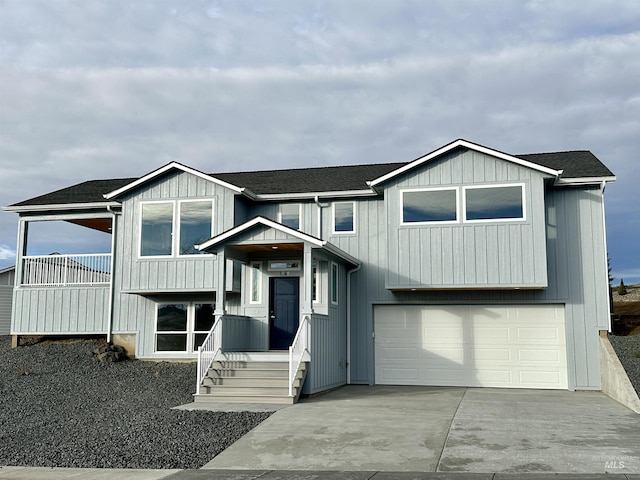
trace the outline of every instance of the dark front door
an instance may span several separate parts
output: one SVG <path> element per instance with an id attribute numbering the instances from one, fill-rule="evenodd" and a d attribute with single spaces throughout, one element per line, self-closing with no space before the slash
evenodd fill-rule
<path id="1" fill-rule="evenodd" d="M 299 320 L 299 278 L 295 277 L 272 277 L 270 280 L 270 350 L 287 350 L 292 343 L 298 328 Z"/>

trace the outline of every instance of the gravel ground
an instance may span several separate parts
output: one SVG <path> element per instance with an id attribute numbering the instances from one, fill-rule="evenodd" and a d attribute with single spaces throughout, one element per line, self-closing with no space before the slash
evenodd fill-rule
<path id="1" fill-rule="evenodd" d="M 640 394 L 640 335 L 622 336 L 609 335 L 609 339 L 616 353 L 624 367 L 630 380 L 636 391 Z"/>
<path id="2" fill-rule="evenodd" d="M 199 468 L 269 416 L 270 413 L 239 412 L 229 413 L 171 410 L 175 406 L 191 402 L 195 388 L 196 368 L 195 363 L 181 363 L 134 361 L 106 364 L 99 363 L 92 354 L 99 342 L 86 340 L 67 343 L 51 343 L 11 349 L 9 337 L 0 336 L 0 465 L 54 467 L 113 468 Z"/>

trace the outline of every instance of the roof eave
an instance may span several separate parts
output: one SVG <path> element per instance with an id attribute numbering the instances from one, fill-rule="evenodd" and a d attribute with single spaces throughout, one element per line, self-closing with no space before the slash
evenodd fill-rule
<path id="1" fill-rule="evenodd" d="M 603 183 L 611 183 L 616 181 L 616 176 L 604 176 L 602 177 L 586 177 L 564 178 L 560 177 L 555 180 L 554 185 L 562 186 L 564 185 L 568 186 L 571 185 L 575 186 L 584 185 L 599 185 Z"/>
<path id="2" fill-rule="evenodd" d="M 53 211 L 60 211 L 100 209 L 107 209 L 111 207 L 121 207 L 120 202 L 93 202 L 89 203 L 54 204 L 36 205 L 31 205 L 13 206 L 13 205 L 2 207 L 2 210 L 9 212 L 22 213 L 36 212 Z"/>
<path id="3" fill-rule="evenodd" d="M 361 190 L 333 191 L 322 191 L 278 194 L 255 194 L 255 200 L 271 201 L 276 200 L 290 200 L 313 199 L 317 197 L 329 198 L 327 197 L 336 198 L 359 197 L 375 196 L 379 194 L 373 189 L 365 189 Z"/>

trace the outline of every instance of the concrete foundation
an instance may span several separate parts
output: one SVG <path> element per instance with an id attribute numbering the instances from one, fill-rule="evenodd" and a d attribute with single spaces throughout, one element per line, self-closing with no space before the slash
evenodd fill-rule
<path id="1" fill-rule="evenodd" d="M 118 334 L 114 333 L 111 340 L 113 344 L 122 346 L 125 350 L 125 354 L 130 358 L 136 358 L 136 339 L 137 335 L 134 333 L 120 333 Z"/>
<path id="2" fill-rule="evenodd" d="M 608 339 L 606 331 L 600 331 L 600 363 L 602 388 L 602 392 L 622 404 L 636 413 L 640 413 L 640 399 L 629 379 L 611 344 Z"/>

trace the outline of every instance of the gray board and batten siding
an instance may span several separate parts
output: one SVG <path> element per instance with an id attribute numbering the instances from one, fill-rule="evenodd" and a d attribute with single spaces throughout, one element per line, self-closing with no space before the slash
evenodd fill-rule
<path id="1" fill-rule="evenodd" d="M 536 196 L 544 197 L 544 213 L 534 220 L 545 222 L 536 234 L 547 232 L 546 246 L 537 244 L 537 262 L 544 251 L 547 287 L 535 289 L 507 289 L 395 290 L 387 289 L 387 271 L 389 236 L 387 221 L 389 209 L 381 198 L 356 199 L 356 216 L 367 221 L 359 221 L 356 234 L 325 236 L 331 243 L 359 259 L 362 264 L 361 269 L 352 275 L 350 346 L 352 383 L 370 384 L 374 382 L 374 342 L 372 336 L 374 331 L 373 306 L 380 304 L 471 305 L 494 304 L 500 305 L 519 304 L 560 304 L 565 306 L 569 389 L 600 389 L 598 342 L 598 331 L 608 329 L 607 284 L 604 246 L 603 199 L 601 190 L 594 186 L 547 187 L 543 190 L 539 184 L 534 190 Z M 514 167 L 510 165 L 506 169 L 509 175 L 527 176 L 526 167 Z M 420 251 L 413 250 L 411 262 L 421 266 Z M 330 232 L 330 219 L 328 215 L 323 217 L 323 231 Z M 385 199 L 400 194 L 391 188 L 384 191 Z M 542 197 L 530 201 L 539 208 Z M 487 162 L 505 162 L 490 157 Z M 537 180 L 537 171 L 528 175 Z M 496 172 L 506 167 L 496 165 Z M 471 181 L 476 177 L 465 177 L 465 181 Z M 526 170 L 521 173 L 512 169 Z"/>
<path id="2" fill-rule="evenodd" d="M 117 223 L 114 312 L 113 334 L 136 334 L 136 356 L 142 358 L 154 356 L 154 326 L 157 304 L 163 302 L 197 301 L 215 303 L 217 284 L 217 257 L 207 254 L 186 256 L 139 257 L 141 202 L 166 201 L 178 201 L 188 199 L 205 199 L 214 201 L 213 233 L 218 234 L 234 227 L 235 193 L 222 185 L 182 171 L 170 171 L 150 181 L 141 188 L 135 189 L 121 197 L 122 210 Z M 233 290 L 233 275 L 228 275 L 227 290 Z M 227 299 L 231 306 L 236 295 L 229 295 Z M 230 313 L 236 313 L 232 307 Z"/>
<path id="3" fill-rule="evenodd" d="M 544 198 L 544 180 L 549 177 L 537 171 L 514 164 L 477 152 L 469 150 L 451 152 L 429 163 L 428 167 L 406 173 L 384 185 L 387 221 L 387 286 L 392 289 L 411 288 L 542 288 L 547 286 Z M 492 185 L 524 185 L 524 220 L 467 223 L 462 221 L 460 210 L 457 223 L 442 222 L 426 225 L 402 225 L 401 192 L 424 188 L 455 187 L 459 197 L 459 211 L 463 202 L 462 188 L 472 186 L 487 186 Z M 493 266 L 487 262 L 496 261 Z"/>
<path id="4" fill-rule="evenodd" d="M 15 277 L 15 267 L 11 267 L 1 270 L 0 271 L 0 335 L 10 335 L 11 317 Z"/>

